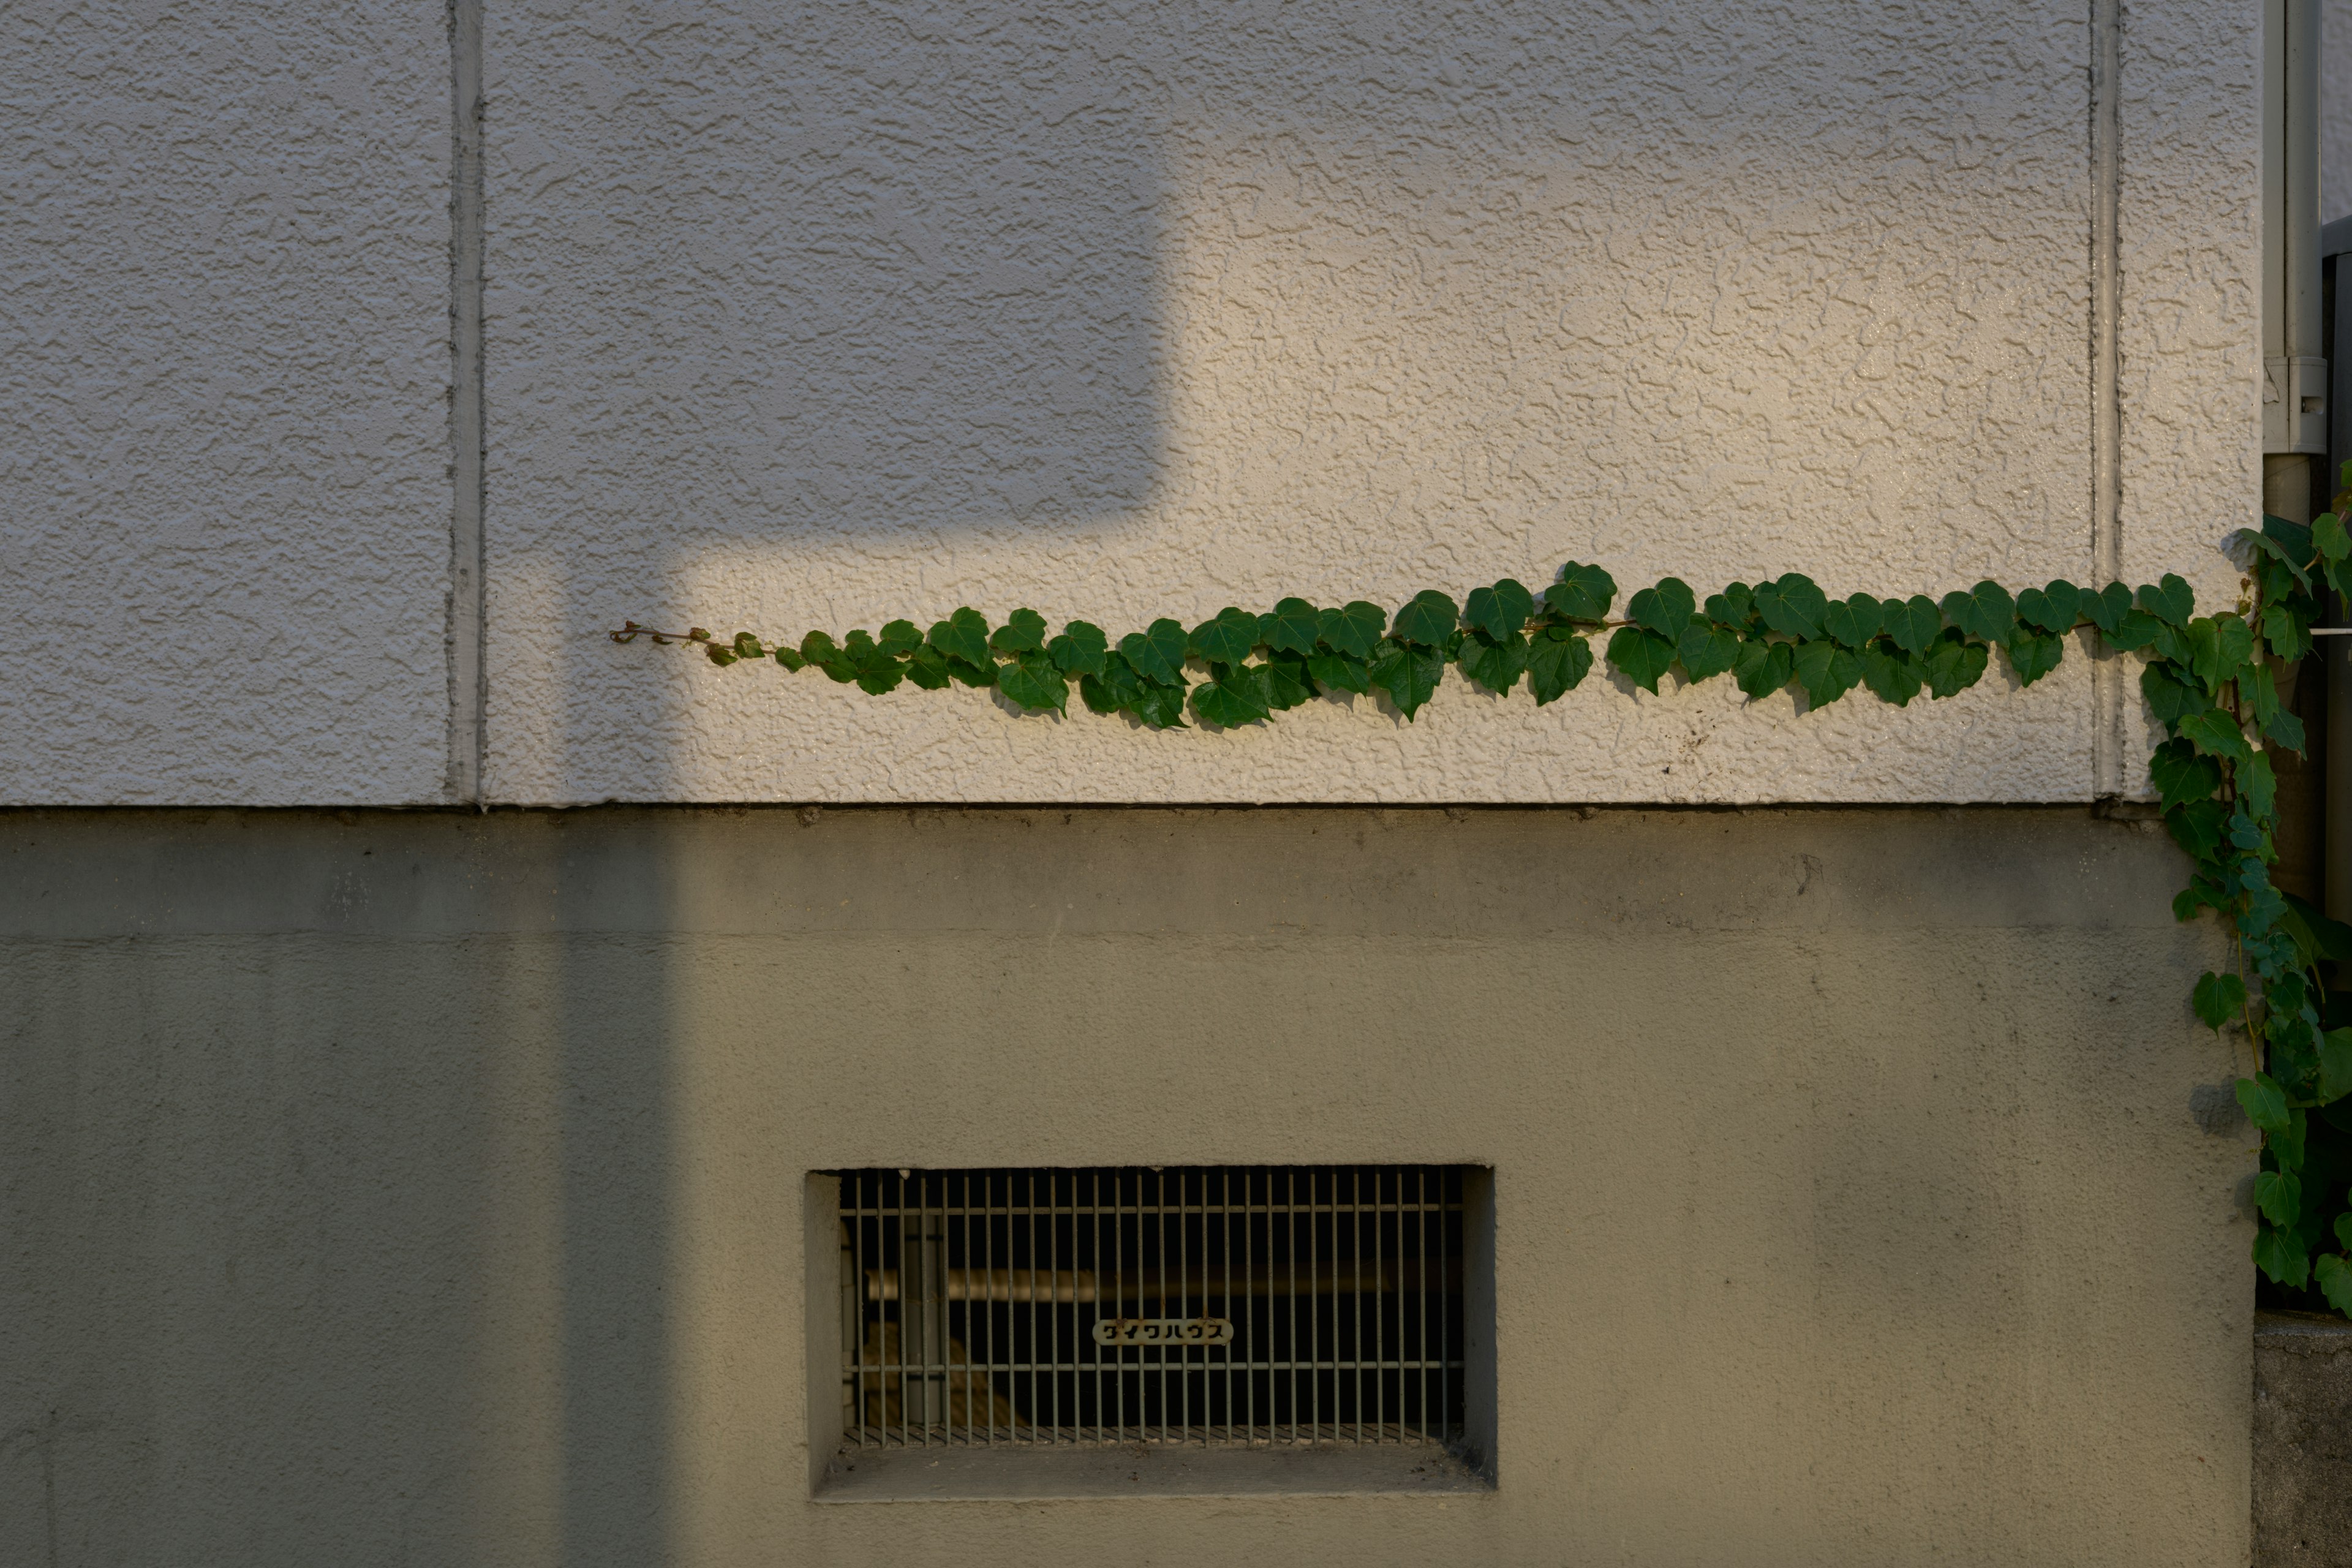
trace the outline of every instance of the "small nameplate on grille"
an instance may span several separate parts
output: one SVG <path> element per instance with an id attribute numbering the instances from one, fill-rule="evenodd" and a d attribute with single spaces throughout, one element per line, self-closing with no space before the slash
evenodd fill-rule
<path id="1" fill-rule="evenodd" d="M 1191 1319 L 1124 1319 L 1098 1320 L 1092 1328 L 1092 1337 L 1098 1345 L 1144 1345 L 1229 1344 L 1235 1337 L 1232 1321 L 1221 1318 Z"/>

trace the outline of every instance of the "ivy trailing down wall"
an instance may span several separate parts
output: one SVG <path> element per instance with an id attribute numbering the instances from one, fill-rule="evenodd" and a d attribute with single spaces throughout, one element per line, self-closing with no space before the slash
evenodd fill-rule
<path id="1" fill-rule="evenodd" d="M 1471 590 L 1464 603 L 1426 589 L 1393 614 L 1362 600 L 1330 608 L 1287 597 L 1262 615 L 1231 607 L 1191 628 L 1166 617 L 1115 639 L 1091 622 L 1070 621 L 1058 634 L 1025 607 L 996 625 L 967 606 L 923 629 L 909 621 L 774 644 L 745 631 L 722 643 L 699 626 L 679 635 L 627 623 L 614 640 L 689 644 L 719 666 L 768 661 L 788 673 L 810 668 L 880 698 L 902 685 L 992 687 L 1025 713 L 1065 712 L 1074 683 L 1086 707 L 1157 729 L 1255 724 L 1325 694 L 1381 694 L 1409 721 L 1444 683 L 1448 668 L 1497 694 L 1525 684 L 1539 706 L 1578 687 L 1601 658 L 1646 691 L 1675 669 L 1689 682 L 1727 676 L 1753 700 L 1794 684 L 1815 710 L 1862 689 L 1894 705 L 1949 697 L 1978 683 L 1997 651 L 2028 687 L 2059 666 L 2072 633 L 2087 626 L 2107 650 L 2145 654 L 2140 688 L 2165 736 L 2150 760 L 2166 824 L 2194 866 L 2173 907 L 2177 919 L 2220 918 L 2232 936 L 2235 969 L 2200 977 L 2189 1002 L 2199 1018 L 2246 1054 L 2236 1097 L 2263 1138 L 2253 1259 L 2271 1281 L 2352 1314 L 2352 1006 L 2326 990 L 2324 974 L 2352 953 L 2352 931 L 2273 886 L 2277 786 L 2264 745 L 2302 752 L 2303 726 L 2279 699 L 2277 673 L 2309 652 L 2322 589 L 2352 595 L 2352 539 L 2338 515 L 2352 505 L 2351 489 L 2309 528 L 2274 518 L 2237 536 L 2250 575 L 2235 606 L 2200 616 L 2182 578 L 2090 590 L 2060 581 L 2014 593 L 1990 580 L 1942 597 L 1832 597 L 1800 574 L 1706 595 L 1673 576 L 1633 593 L 1616 617 L 1617 584 L 1602 567 L 1571 563 L 1538 595 L 1512 578 Z"/>

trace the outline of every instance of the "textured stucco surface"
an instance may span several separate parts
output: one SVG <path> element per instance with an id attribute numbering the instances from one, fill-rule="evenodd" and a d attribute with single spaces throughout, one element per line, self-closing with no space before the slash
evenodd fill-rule
<path id="1" fill-rule="evenodd" d="M 1784 813 L 925 812 L 22 816 L 0 825 L 0 1561 L 144 1564 L 1182 1563 L 2192 1564 L 2242 1568 L 2247 1552 L 2251 1317 L 2247 1129 L 2227 1113 L 2230 1062 L 2181 1003 L 2213 940 L 2165 908 L 2180 861 L 2158 829 L 2055 810 Z M 862 1165 L 1363 1160 L 1491 1163 L 1496 1186 L 1500 1489 L 1486 1497 L 851 1505 L 807 1501 L 800 1201 L 805 1171 Z"/>
<path id="2" fill-rule="evenodd" d="M 368 0 L 229 5 L 29 0 L 0 8 L 0 654 L 9 666 L 0 713 L 0 800 L 95 803 L 422 801 L 440 798 L 446 763 L 448 46 L 442 4 Z"/>
<path id="3" fill-rule="evenodd" d="M 1602 679 L 1547 710 L 1448 691 L 1411 728 L 1367 702 L 1316 705 L 1245 733 L 1153 735 L 1116 719 L 1023 720 L 972 693 L 862 695 L 595 641 L 624 616 L 782 634 L 1019 605 L 1124 627 L 1299 594 L 1385 600 L 1598 558 L 1631 586 L 1671 570 L 1700 584 L 1804 568 L 1838 592 L 2089 577 L 2086 13 L 2080 5 L 1904 7 L 1254 5 L 782 8 L 724 0 L 689 9 L 494 7 L 489 26 L 491 791 L 507 799 L 2037 799 L 2090 793 L 2090 682 L 2080 662 L 2021 697 L 1999 675 L 1963 700 L 1895 712 L 1864 695 L 1801 722 L 1789 696 L 1745 709 L 1727 689 L 1641 696 Z M 2182 571 L 2209 600 L 2236 586 L 2215 545 L 2255 504 L 2255 5 L 2134 5 L 2125 61 L 2126 572 Z"/>
<path id="4" fill-rule="evenodd" d="M 2321 216 L 2323 222 L 2352 215 L 2352 0 L 2324 0 L 2321 9 L 2322 53 L 2320 74 Z"/>

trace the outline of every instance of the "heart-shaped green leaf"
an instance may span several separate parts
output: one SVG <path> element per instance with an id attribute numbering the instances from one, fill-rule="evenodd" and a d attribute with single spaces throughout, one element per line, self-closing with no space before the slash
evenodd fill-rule
<path id="1" fill-rule="evenodd" d="M 797 648 L 780 643 L 772 649 L 772 657 L 787 672 L 795 672 L 805 667 L 808 661 L 798 652 Z"/>
<path id="2" fill-rule="evenodd" d="M 1581 621 L 1605 621 L 1617 591 L 1612 575 L 1600 566 L 1570 562 L 1563 569 L 1559 580 L 1547 588 L 1543 597 L 1552 611 L 1566 619 Z"/>
<path id="3" fill-rule="evenodd" d="M 1025 710 L 1064 711 L 1066 706 L 1067 689 L 1066 677 L 1041 649 L 1028 651 L 999 668 L 997 685 L 1004 696 Z"/>
<path id="4" fill-rule="evenodd" d="M 1853 652 L 1825 639 L 1800 644 L 1794 655 L 1794 676 L 1807 695 L 1809 708 L 1818 710 L 1834 702 L 1859 683 L 1862 672 L 1859 659 Z"/>
<path id="5" fill-rule="evenodd" d="M 1753 593 L 1753 605 L 1768 627 L 1787 637 L 1809 640 L 1822 637 L 1822 623 L 1829 605 L 1825 595 L 1811 579 L 1798 574 L 1787 574 L 1780 578 L 1758 584 Z"/>
<path id="6" fill-rule="evenodd" d="M 804 636 L 800 646 L 800 652 L 805 663 L 820 665 L 838 658 L 841 650 L 829 634 L 821 630 L 813 630 Z"/>
<path id="7" fill-rule="evenodd" d="M 1410 721 L 1442 683 L 1445 661 L 1443 653 L 1432 648 L 1391 642 L 1371 667 L 1370 679 L 1373 686 L 1387 692 L 1403 716 Z"/>
<path id="8" fill-rule="evenodd" d="M 2095 594 L 2085 593 L 2082 604 L 2083 614 L 2104 634 L 2112 636 L 2123 616 L 2133 608 L 2133 597 L 2130 588 L 2119 582 L 2112 582 Z"/>
<path id="9" fill-rule="evenodd" d="M 1546 705 L 1579 685 L 1592 667 L 1593 656 L 1588 638 L 1563 627 L 1550 627 L 1536 635 L 1530 645 L 1528 668 L 1530 689 L 1538 706 Z"/>
<path id="10" fill-rule="evenodd" d="M 2142 670 L 2140 682 L 2144 697 L 2158 721 L 2168 726 L 2177 725 L 2181 719 L 2210 708 L 2210 700 L 2202 687 L 2190 679 L 2175 666 L 2155 662 Z"/>
<path id="11" fill-rule="evenodd" d="M 2220 710 L 2209 710 L 2184 718 L 2179 724 L 2179 734 L 2207 754 L 2242 763 L 2251 760 L 2252 751 L 2234 716 Z"/>
<path id="12" fill-rule="evenodd" d="M 1983 643 L 1969 640 L 1958 627 L 1951 627 L 1939 634 L 1919 662 L 1932 699 L 1947 699 L 1975 685 L 1983 674 L 1989 661 L 1989 650 Z"/>
<path id="13" fill-rule="evenodd" d="M 1044 616 L 1026 607 L 1017 609 L 1009 616 L 1006 624 L 993 632 L 989 639 L 991 647 L 1000 652 L 1011 655 L 1042 651 L 1045 644 L 1047 627 Z"/>
<path id="14" fill-rule="evenodd" d="M 1271 696 L 1262 667 L 1228 665 L 1218 668 L 1213 679 L 1192 689 L 1194 712 L 1207 723 L 1230 728 L 1266 719 L 1271 711 Z"/>
<path id="15" fill-rule="evenodd" d="M 2290 1126 L 2287 1098 L 2280 1085 L 2266 1074 L 2259 1074 L 2252 1078 L 2237 1079 L 2234 1088 L 2237 1100 L 2254 1126 L 2265 1132 L 2286 1132 Z"/>
<path id="16" fill-rule="evenodd" d="M 2018 616 L 2046 631 L 2062 634 L 2072 629 L 2081 618 L 2084 592 L 2063 579 L 2053 581 L 2042 590 L 2030 589 L 2017 597 Z"/>
<path id="17" fill-rule="evenodd" d="M 2176 574 L 2166 574 L 2156 585 L 2140 585 L 2135 596 L 2137 606 L 2161 621 L 2173 626 L 2185 626 L 2195 613 L 2193 592 L 2185 581 Z"/>
<path id="18" fill-rule="evenodd" d="M 1897 707 L 1906 706 L 1921 689 L 1925 679 L 1917 660 L 1900 649 L 1892 650 L 1882 641 L 1863 649 L 1859 655 L 1864 685 L 1881 700 Z"/>
<path id="19" fill-rule="evenodd" d="M 1107 654 L 1102 671 L 1087 675 L 1080 679 L 1080 694 L 1086 706 L 1096 713 L 1108 715 L 1131 710 L 1139 698 L 1144 683 L 1122 654 L 1115 651 Z"/>
<path id="20" fill-rule="evenodd" d="M 1793 649 L 1790 644 L 1758 638 L 1743 639 L 1732 669 L 1736 683 L 1749 700 L 1758 700 L 1786 687 L 1793 678 Z"/>
<path id="21" fill-rule="evenodd" d="M 2166 807 L 2210 798 L 2219 791 L 2223 778 L 2219 762 L 2197 752 L 2190 742 L 2175 738 L 2157 747 L 2150 756 L 2151 777 Z"/>
<path id="22" fill-rule="evenodd" d="M 1315 653 L 1320 634 L 1321 612 L 1307 601 L 1294 596 L 1281 599 L 1269 616 L 1261 617 L 1260 638 L 1273 650 L 1304 656 Z"/>
<path id="23" fill-rule="evenodd" d="M 2192 992 L 2192 1006 L 2200 1019 L 2217 1034 L 2223 1024 L 2239 1016 L 2245 1003 L 2246 994 L 2242 980 L 2235 974 L 2218 974 L 2208 971 L 2197 983 Z"/>
<path id="24" fill-rule="evenodd" d="M 1146 681 L 1130 710 L 1147 727 L 1158 731 L 1187 727 L 1182 718 L 1187 694 L 1181 681 L 1173 685 Z"/>
<path id="25" fill-rule="evenodd" d="M 1306 667 L 1318 688 L 1325 691 L 1341 690 L 1364 695 L 1370 691 L 1369 668 L 1364 660 L 1351 654 L 1333 652 L 1318 652 L 1308 657 Z"/>
<path id="26" fill-rule="evenodd" d="M 950 676 L 956 680 L 967 686 L 976 688 L 991 688 L 996 683 L 998 666 L 992 659 L 975 665 L 958 658 L 949 658 L 944 661 Z"/>
<path id="27" fill-rule="evenodd" d="M 1651 588 L 1636 591 L 1629 601 L 1626 614 L 1632 622 L 1672 641 L 1679 637 L 1681 630 L 1697 611 L 1695 592 L 1679 578 L 1667 577 Z"/>
<path id="28" fill-rule="evenodd" d="M 2272 1224 L 2284 1227 L 2294 1227 L 2301 1215 L 2301 1184 L 2297 1175 L 2284 1172 L 2262 1172 L 2256 1177 L 2254 1195 L 2257 1207 Z"/>
<path id="29" fill-rule="evenodd" d="M 1885 622 L 1884 607 L 1879 600 L 1865 593 L 1858 593 L 1845 600 L 1830 602 L 1822 618 L 1822 629 L 1832 639 L 1851 649 L 1859 650 L 1879 633 Z"/>
<path id="30" fill-rule="evenodd" d="M 1882 605 L 1886 635 L 1896 647 L 1916 658 L 1923 655 L 1944 626 L 1942 612 L 1933 600 L 1923 595 L 1916 595 L 1906 600 L 1888 600 Z"/>
<path id="31" fill-rule="evenodd" d="M 1941 606 L 1948 620 L 1969 635 L 1990 644 L 2005 644 L 2015 622 L 2015 604 L 2005 588 L 1988 579 L 1967 591 L 1946 595 Z"/>
<path id="32" fill-rule="evenodd" d="M 1460 612 L 1451 597 L 1436 590 L 1423 590 L 1398 612 L 1391 634 L 1397 641 L 1426 647 L 1444 644 L 1457 627 Z"/>
<path id="33" fill-rule="evenodd" d="M 1269 707 L 1276 712 L 1304 704 L 1316 695 L 1316 689 L 1304 658 L 1292 653 L 1271 654 L 1262 667 Z"/>
<path id="34" fill-rule="evenodd" d="M 1153 621 L 1146 632 L 1129 634 L 1121 639 L 1119 650 L 1143 679 L 1165 687 L 1182 688 L 1186 682 L 1182 671 L 1189 638 L 1179 622 L 1164 617 Z"/>
<path id="35" fill-rule="evenodd" d="M 1735 632 L 1745 630 L 1753 616 L 1753 591 L 1746 583 L 1733 582 L 1718 594 L 1709 595 L 1704 603 L 1703 612 L 1708 619 Z"/>
<path id="36" fill-rule="evenodd" d="M 2228 809 L 2222 802 L 2209 800 L 2175 806 L 2164 812 L 2164 821 L 2178 844 L 2193 858 L 2201 861 L 2212 858 L 2221 847 L 2227 827 Z"/>
<path id="37" fill-rule="evenodd" d="M 2312 528 L 2313 543 L 2319 558 L 2327 562 L 2339 562 L 2352 556 L 2352 532 L 2348 534 L 2343 518 L 2330 510 L 2315 519 Z"/>
<path id="38" fill-rule="evenodd" d="M 1245 660 L 1258 642 L 1259 618 L 1234 606 L 1226 606 L 1215 617 L 1194 627 L 1190 635 L 1188 653 L 1213 663 L 1238 664 Z"/>
<path id="39" fill-rule="evenodd" d="M 971 666 L 992 664 L 989 645 L 989 627 L 985 617 L 968 606 L 961 606 L 947 618 L 934 624 L 929 630 L 928 640 L 944 655 Z"/>
<path id="40" fill-rule="evenodd" d="M 2352 1093 L 2352 1027 L 2325 1031 L 2319 1049 L 2318 1099 L 2325 1102 L 2334 1101 Z"/>
<path id="41" fill-rule="evenodd" d="M 2014 626 L 2004 647 L 2012 668 L 2021 686 L 2030 686 L 2058 667 L 2063 658 L 2063 641 L 2058 634 L 2034 631 L 2021 622 Z"/>
<path id="42" fill-rule="evenodd" d="M 2305 656 L 2311 648 L 2308 615 L 2305 607 L 2308 601 L 2299 603 L 2291 600 L 2265 603 L 2261 615 L 2262 636 L 2271 653 L 2280 659 L 2290 663 Z"/>
<path id="43" fill-rule="evenodd" d="M 1382 638 L 1388 617 L 1385 611 L 1377 605 L 1361 600 L 1351 602 L 1342 609 L 1324 609 L 1318 615 L 1318 634 L 1321 644 L 1334 651 L 1369 662 Z"/>
<path id="44" fill-rule="evenodd" d="M 1491 587 L 1473 589 L 1469 595 L 1462 616 L 1470 626 L 1485 632 L 1496 644 L 1523 629 L 1536 609 L 1533 594 L 1515 579 L 1504 578 Z"/>
<path id="45" fill-rule="evenodd" d="M 1686 621 L 1676 642 L 1677 656 L 1687 678 L 1696 683 L 1732 669 L 1740 649 L 1740 640 L 1729 630 L 1704 617 L 1695 616 Z"/>
<path id="46" fill-rule="evenodd" d="M 1496 640 L 1482 630 L 1474 630 L 1460 647 L 1458 663 L 1468 677 L 1493 692 L 1507 693 L 1526 668 L 1528 647 L 1527 637 L 1517 632 Z"/>
<path id="47" fill-rule="evenodd" d="M 1086 621 L 1073 621 L 1047 645 L 1046 651 L 1058 668 L 1069 675 L 1100 674 L 1105 668 L 1108 651 L 1107 635 L 1100 626 Z"/>
<path id="48" fill-rule="evenodd" d="M 884 653 L 897 658 L 912 654 L 924 641 L 923 633 L 910 621 L 902 618 L 890 620 L 883 626 L 878 646 Z"/>
<path id="49" fill-rule="evenodd" d="M 2259 1228 L 2252 1248 L 2253 1260 L 2263 1271 L 2276 1282 L 2298 1289 L 2305 1289 L 2308 1282 L 2310 1265 L 2305 1244 L 2295 1233 L 2264 1226 Z"/>
<path id="50" fill-rule="evenodd" d="M 1676 657 L 1676 645 L 1659 634 L 1643 627 L 1630 626 L 1619 628 L 1612 636 L 1605 652 L 1608 661 L 1638 687 L 1655 694 L 1660 679 L 1669 670 Z"/>
<path id="51" fill-rule="evenodd" d="M 2314 1265 L 2314 1280 L 2330 1305 L 2338 1312 L 2352 1318 L 2352 1265 L 2345 1258 L 2333 1254 L 2319 1256 Z M 2344 1244 L 2352 1249 L 2352 1240 Z"/>

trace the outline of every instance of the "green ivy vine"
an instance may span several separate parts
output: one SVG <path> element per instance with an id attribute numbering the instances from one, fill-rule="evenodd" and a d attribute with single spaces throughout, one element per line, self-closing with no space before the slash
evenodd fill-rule
<path id="1" fill-rule="evenodd" d="M 2309 652 L 2323 589 L 2352 595 L 2352 539 L 2338 514 L 2352 508 L 2352 488 L 2308 528 L 2273 517 L 2236 536 L 2250 573 L 2234 608 L 2200 616 L 2182 578 L 2089 590 L 2061 580 L 2013 594 L 1991 580 L 1941 597 L 1831 596 L 1803 574 L 1727 586 L 1705 597 L 1674 576 L 1633 593 L 1616 616 L 1617 584 L 1603 567 L 1570 562 L 1539 595 L 1510 577 L 1470 591 L 1465 602 L 1425 589 L 1393 614 L 1365 601 L 1328 608 L 1291 597 L 1257 615 L 1233 606 L 1190 628 L 1168 617 L 1117 638 L 1082 619 L 1054 634 L 1033 609 L 1017 609 L 999 625 L 967 605 L 923 630 L 910 621 L 772 644 L 747 631 L 722 642 L 700 626 L 677 635 L 627 622 L 613 640 L 698 646 L 718 666 L 768 660 L 788 672 L 810 668 L 879 698 L 900 686 L 992 688 L 1024 713 L 1066 712 L 1073 683 L 1087 709 L 1160 730 L 1185 727 L 1185 713 L 1219 729 L 1257 722 L 1325 694 L 1382 695 L 1408 722 L 1443 685 L 1449 665 L 1479 688 L 1507 695 L 1523 681 L 1541 706 L 1585 681 L 1599 658 L 1651 693 L 1672 670 L 1695 682 L 1727 675 L 1752 701 L 1793 684 L 1816 710 L 1861 688 L 1895 705 L 1950 697 L 1977 684 L 1997 649 L 2023 687 L 2059 667 L 2070 635 L 2087 626 L 2108 650 L 2145 654 L 2140 689 L 2166 737 L 2150 758 L 2165 823 L 2195 868 L 2173 910 L 2184 921 L 2211 910 L 2233 937 L 2235 970 L 2200 977 L 2189 1000 L 2201 1022 L 2244 1042 L 2251 1074 L 2236 1080 L 2236 1099 L 2263 1136 L 2253 1261 L 2273 1282 L 2352 1312 L 2352 1012 L 2326 988 L 2323 972 L 2352 954 L 2352 931 L 2272 885 L 2278 782 L 2264 746 L 2302 752 L 2303 725 L 2279 699 L 2276 674 Z"/>

